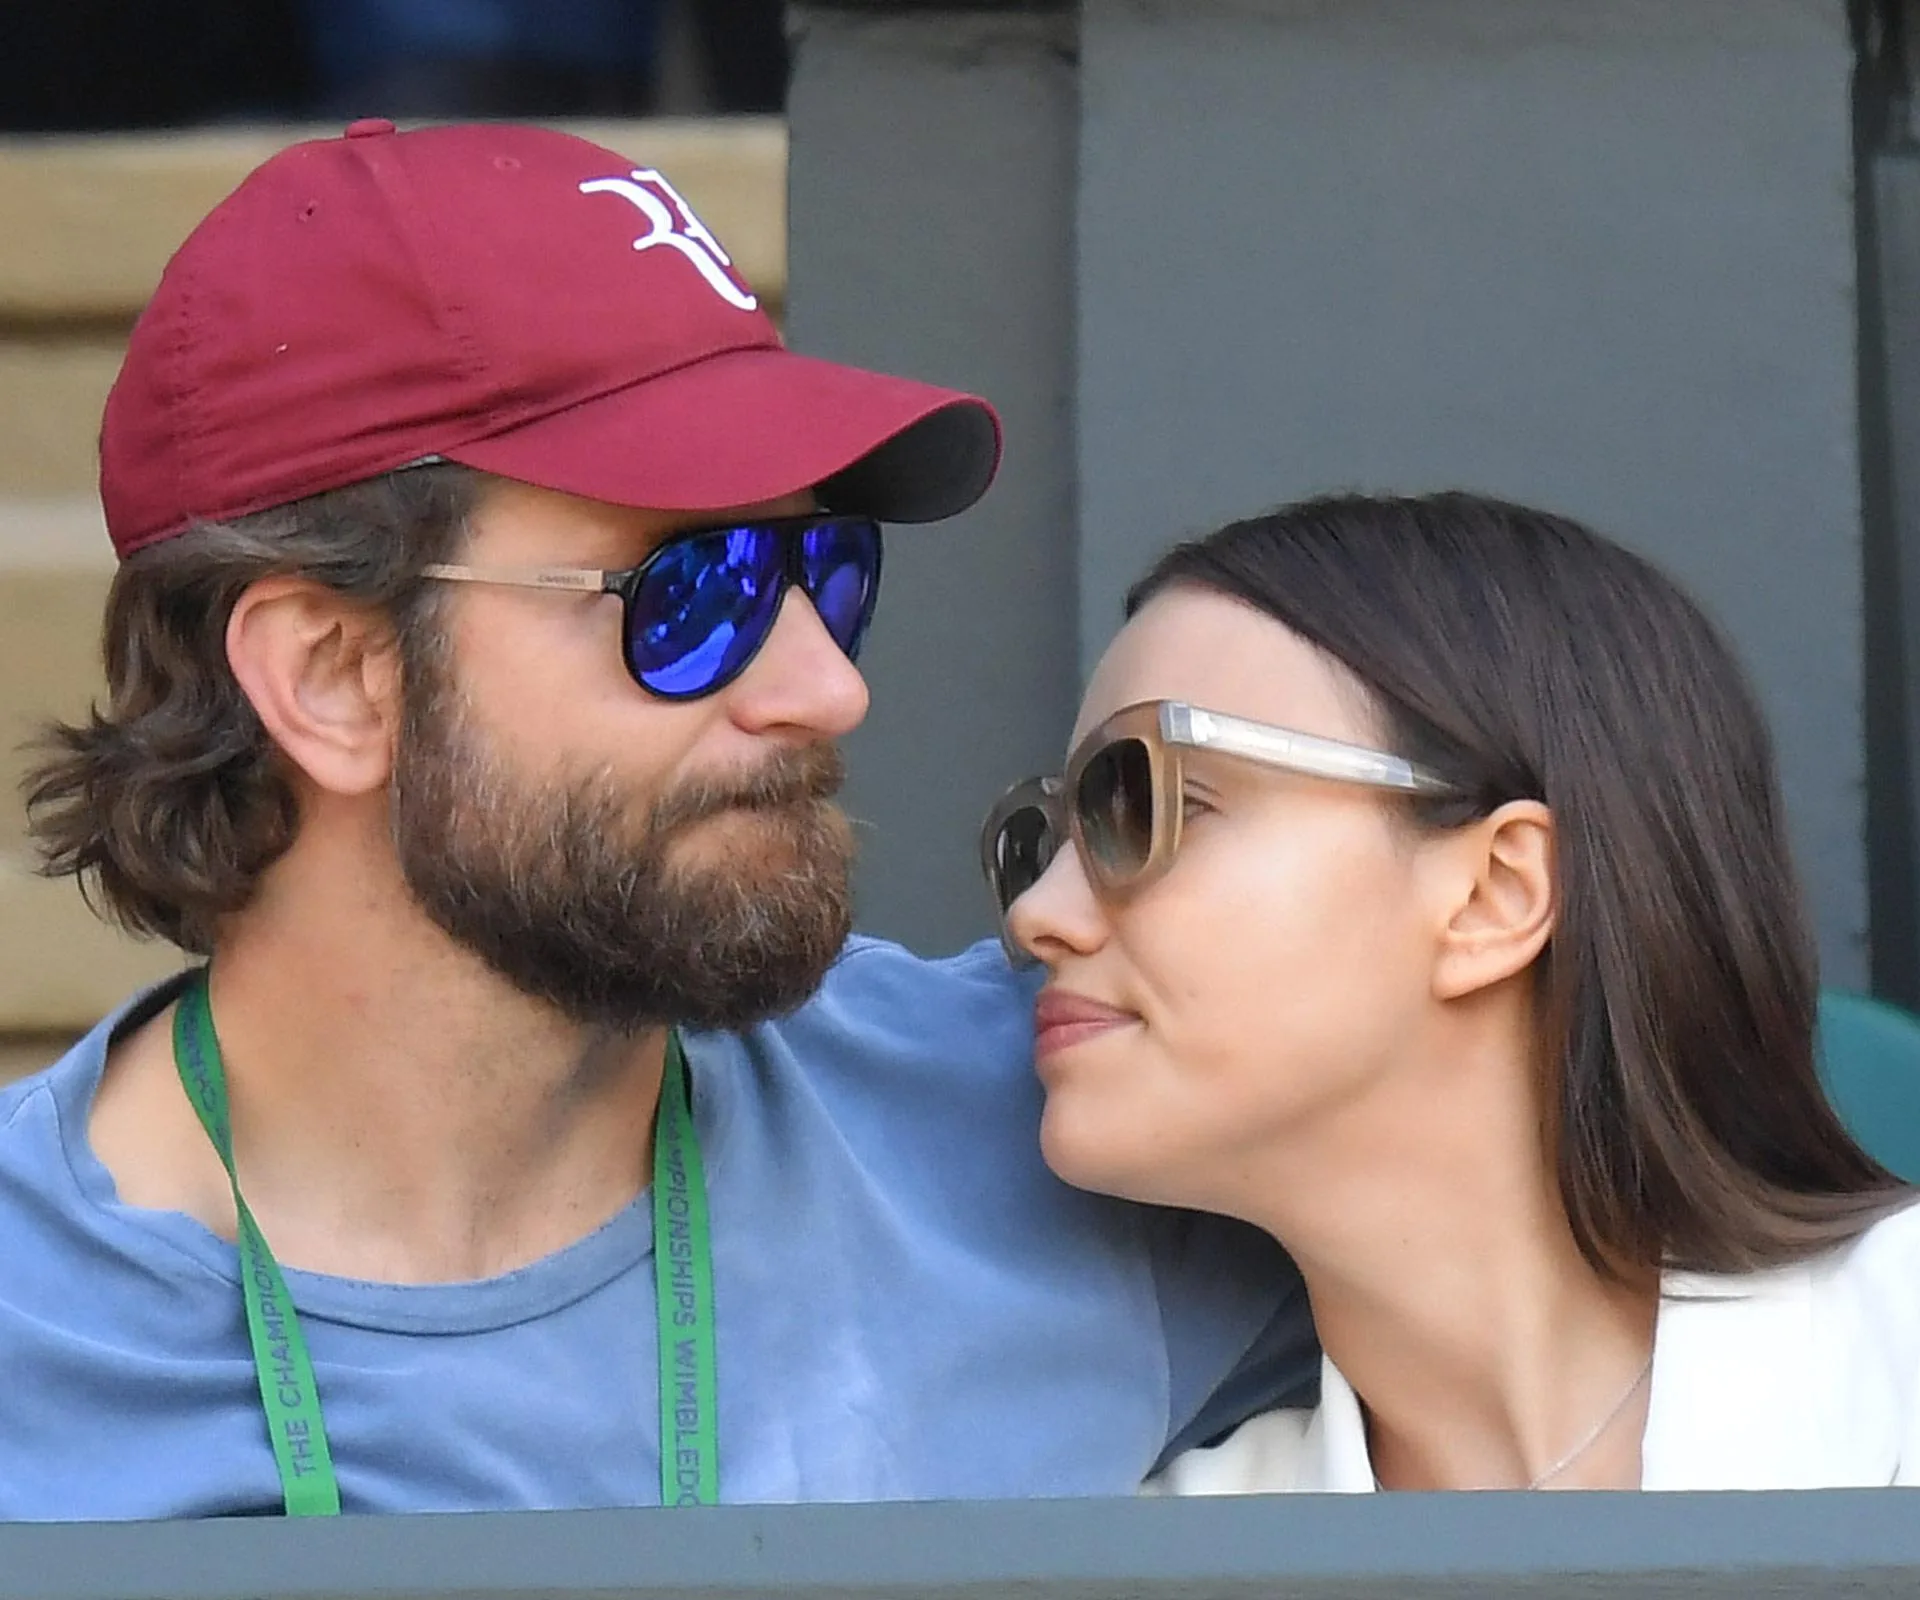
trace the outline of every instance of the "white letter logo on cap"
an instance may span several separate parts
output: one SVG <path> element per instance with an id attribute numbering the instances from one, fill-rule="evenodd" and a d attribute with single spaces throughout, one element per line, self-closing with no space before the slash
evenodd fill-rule
<path id="1" fill-rule="evenodd" d="M 758 307 L 757 297 L 743 289 L 726 270 L 733 264 L 730 256 L 665 177 L 654 169 L 634 169 L 629 178 L 603 178 L 580 183 L 582 194 L 605 192 L 618 194 L 636 207 L 647 219 L 651 230 L 632 242 L 636 252 L 667 245 L 692 262 L 715 292 L 736 308 L 750 312 Z"/>

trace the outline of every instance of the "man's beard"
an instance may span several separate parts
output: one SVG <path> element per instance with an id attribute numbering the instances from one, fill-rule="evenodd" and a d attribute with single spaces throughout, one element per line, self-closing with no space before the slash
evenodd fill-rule
<path id="1" fill-rule="evenodd" d="M 577 1023 L 624 1034 L 671 1023 L 699 1030 L 740 1028 L 793 1010 L 815 991 L 850 931 L 852 834 L 833 797 L 844 779 L 841 757 L 828 743 L 784 752 L 752 774 L 684 784 L 657 799 L 640 822 L 611 774 L 539 784 L 520 781 L 462 712 L 439 659 L 409 662 L 405 718 L 392 787 L 393 833 L 405 882 L 431 920 L 520 991 L 548 1003 Z M 711 851 L 715 863 L 671 864 L 674 844 L 712 817 L 750 811 L 742 847 Z"/>

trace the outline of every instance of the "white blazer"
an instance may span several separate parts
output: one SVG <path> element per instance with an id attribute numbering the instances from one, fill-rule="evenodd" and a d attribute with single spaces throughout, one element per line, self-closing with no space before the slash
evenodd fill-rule
<path id="1" fill-rule="evenodd" d="M 1642 1489 L 1680 1490 L 1920 1486 L 1920 1203 L 1885 1218 L 1850 1245 L 1789 1268 L 1739 1276 L 1669 1273 L 1663 1280 L 1642 1459 Z M 1323 1357 L 1321 1403 L 1313 1410 L 1273 1411 L 1250 1420 L 1218 1445 L 1182 1453 L 1147 1488 L 1154 1493 L 1371 1492 L 1375 1486 L 1358 1397 L 1332 1361 Z"/>

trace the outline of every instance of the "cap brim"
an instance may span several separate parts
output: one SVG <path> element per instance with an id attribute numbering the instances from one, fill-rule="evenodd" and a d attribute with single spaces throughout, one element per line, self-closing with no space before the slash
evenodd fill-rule
<path id="1" fill-rule="evenodd" d="M 1001 454 L 1000 425 L 991 405 L 972 395 L 764 347 L 722 353 L 481 440 L 441 450 L 445 458 L 500 476 L 622 505 L 689 511 L 731 509 L 814 489 L 829 509 L 858 512 L 893 522 L 927 522 L 951 516 L 973 504 L 991 483 Z"/>

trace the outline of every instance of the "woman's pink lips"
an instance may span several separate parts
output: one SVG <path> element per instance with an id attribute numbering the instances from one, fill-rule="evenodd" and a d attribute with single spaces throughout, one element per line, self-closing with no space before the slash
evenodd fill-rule
<path id="1" fill-rule="evenodd" d="M 1138 1021 L 1136 1016 L 1074 993 L 1048 988 L 1039 995 L 1035 1008 L 1035 1059 L 1057 1054 L 1114 1029 Z"/>

